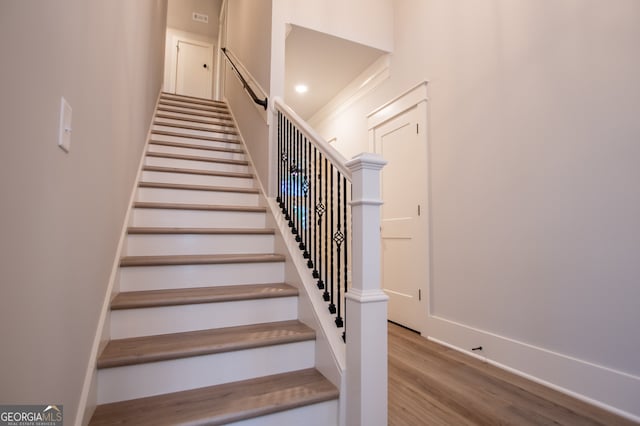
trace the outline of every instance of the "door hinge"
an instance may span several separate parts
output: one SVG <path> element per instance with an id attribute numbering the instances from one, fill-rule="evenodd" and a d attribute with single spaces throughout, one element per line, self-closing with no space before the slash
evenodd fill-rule
<path id="1" fill-rule="evenodd" d="M 417 122 L 416 127 L 416 133 L 419 134 L 419 125 Z"/>
<path id="2" fill-rule="evenodd" d="M 417 211 L 419 217 L 421 214 L 421 207 L 422 206 L 418 205 L 418 209 Z"/>
<path id="3" fill-rule="evenodd" d="M 421 300 L 421 289 L 419 289 L 418 291 L 419 295 L 418 293 L 419 299 L 420 302 Z"/>

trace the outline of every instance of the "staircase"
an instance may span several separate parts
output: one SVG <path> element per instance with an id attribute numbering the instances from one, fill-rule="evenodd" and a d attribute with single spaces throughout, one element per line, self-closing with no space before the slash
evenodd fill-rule
<path id="1" fill-rule="evenodd" d="M 162 93 L 132 212 L 119 274 L 119 292 L 111 302 L 109 341 L 98 358 L 97 405 L 90 425 L 124 424 L 139 425 L 177 424 L 308 425 L 335 425 L 338 418 L 338 390 L 315 369 L 315 332 L 298 320 L 298 290 L 284 282 L 284 257 L 274 252 L 275 231 L 265 226 L 267 210 L 260 205 L 260 195 L 233 122 L 225 103 Z"/>

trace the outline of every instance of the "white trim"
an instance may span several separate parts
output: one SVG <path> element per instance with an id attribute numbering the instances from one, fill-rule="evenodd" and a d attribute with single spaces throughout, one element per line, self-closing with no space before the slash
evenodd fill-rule
<path id="1" fill-rule="evenodd" d="M 97 387 L 97 360 L 102 342 L 108 341 L 110 337 L 109 322 L 110 304 L 113 293 L 118 291 L 118 280 L 121 255 L 125 246 L 126 237 L 138 184 L 140 179 L 147 150 L 153 128 L 153 124 L 162 93 L 161 89 L 158 94 L 148 128 L 147 136 L 142 150 L 137 173 L 130 194 L 129 200 L 112 266 L 111 271 L 100 314 L 86 370 L 82 389 L 74 423 L 75 426 L 81 426 L 88 423 L 91 415 L 89 411 L 93 409 L 97 401 L 96 391 Z M 90 392 L 96 400 L 89 401 Z"/>
<path id="2" fill-rule="evenodd" d="M 631 420 L 640 422 L 640 377 L 523 342 L 436 316 L 430 316 L 428 320 L 428 339 L 464 353 L 503 369 Z M 463 349 L 480 345 L 484 346 L 482 355 Z"/>
<path id="3" fill-rule="evenodd" d="M 348 204 L 352 206 L 368 205 L 379 206 L 383 205 L 385 203 L 381 200 L 377 199 L 359 199 L 361 200 L 354 201 L 350 201 Z"/>
<path id="4" fill-rule="evenodd" d="M 431 302 L 433 298 L 431 294 L 432 270 L 432 258 L 431 223 L 432 217 L 431 204 L 431 162 L 430 143 L 428 135 L 428 106 L 427 81 L 422 81 L 403 93 L 380 106 L 367 115 L 368 133 L 368 147 L 370 152 L 376 152 L 376 130 L 387 122 L 401 115 L 414 108 L 416 109 L 416 120 L 420 130 L 418 136 L 424 145 L 424 177 L 424 189 L 419 192 L 417 200 L 423 208 L 424 232 L 423 239 L 418 240 L 426 261 L 426 273 L 424 273 L 425 281 L 418 283 L 418 290 L 427 296 L 420 302 L 420 309 L 424 308 L 424 315 L 421 311 L 419 320 L 421 325 L 417 331 L 421 333 L 427 330 L 428 316 L 431 312 Z M 421 169 L 418 173 L 422 173 Z"/>
<path id="5" fill-rule="evenodd" d="M 386 295 L 384 291 L 380 289 L 372 290 L 363 290 L 355 288 L 350 288 L 345 295 L 345 299 L 346 298 L 351 300 L 362 304 L 382 302 L 386 303 L 389 299 L 388 295 Z"/>
<path id="6" fill-rule="evenodd" d="M 314 127 L 319 127 L 319 124 L 333 119 L 343 112 L 357 101 L 372 91 L 390 77 L 390 54 L 385 54 L 377 60 L 357 77 L 331 100 L 311 117 L 308 121 Z"/>
<path id="7" fill-rule="evenodd" d="M 423 81 L 415 86 L 367 114 L 368 129 L 370 130 L 382 124 L 386 121 L 419 104 L 428 101 L 427 90 L 428 81 Z"/>
<path id="8" fill-rule="evenodd" d="M 168 83 L 168 87 L 164 88 L 164 92 L 176 94 L 177 64 L 178 66 L 177 45 L 180 41 L 204 47 L 211 49 L 212 70 L 214 69 L 215 57 L 214 53 L 216 45 L 213 40 L 209 41 L 198 40 L 194 38 L 189 38 L 189 33 L 173 28 L 167 28 L 167 31 L 172 31 L 171 36 L 170 49 L 168 61 L 168 75 L 165 79 L 165 83 Z M 213 75 L 210 82 L 208 98 L 213 98 L 213 85 L 214 79 Z"/>
<path id="9" fill-rule="evenodd" d="M 209 51 L 209 56 L 211 60 L 213 70 L 214 56 L 214 45 L 210 43 L 194 41 L 183 38 L 179 38 L 174 35 L 174 40 L 177 39 L 176 44 L 175 69 L 175 74 L 172 83 L 174 90 L 174 94 L 181 95 L 177 91 L 179 58 L 179 54 L 180 48 L 179 44 L 181 43 L 204 48 Z M 206 91 L 209 95 L 205 98 L 212 98 L 213 75 L 208 80 L 208 86 Z"/>

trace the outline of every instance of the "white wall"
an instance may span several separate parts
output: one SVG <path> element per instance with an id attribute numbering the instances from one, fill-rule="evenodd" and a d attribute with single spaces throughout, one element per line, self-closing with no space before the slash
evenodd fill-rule
<path id="1" fill-rule="evenodd" d="M 2 132 L 0 148 L 0 194 L 2 207 L 0 225 L 0 269 L 2 273 L 0 292 L 0 399 L 4 403 L 63 404 L 66 421 L 71 424 L 76 413 L 78 402 L 127 204 L 162 78 L 166 1 L 154 0 L 91 2 L 80 0 L 61 0 L 53 2 L 24 1 L 0 3 L 0 51 L 2 55 L 0 121 Z M 61 95 L 65 97 L 73 108 L 71 152 L 67 155 L 56 145 Z"/>
<path id="2" fill-rule="evenodd" d="M 421 81 L 428 80 L 431 201 L 431 317 L 427 323 L 427 334 L 465 349 L 482 344 L 488 358 L 640 417 L 639 261 L 640 245 L 640 120 L 640 54 L 640 3 L 634 0 L 619 0 L 607 3 L 583 0 L 539 1 L 395 0 L 395 42 L 390 79 L 334 120 L 323 123 L 318 130 L 327 138 L 338 137 L 337 147 L 348 157 L 368 148 L 366 114 Z"/>
<path id="3" fill-rule="evenodd" d="M 257 2 L 250 0 L 234 0 L 227 3 L 228 15 L 226 46 L 237 58 L 240 66 L 245 68 L 248 75 L 243 76 L 250 81 L 255 81 L 254 88 L 261 87 L 256 95 L 261 96 L 260 91 L 264 90 L 266 96 L 270 95 L 271 18 L 271 0 L 263 0 Z M 268 183 L 268 173 L 269 151 L 268 130 L 265 113 L 261 106 L 256 105 L 244 89 L 225 59 L 225 96 L 237 120 L 239 129 L 244 139 L 255 166 L 258 176 L 265 187 Z"/>
<path id="4" fill-rule="evenodd" d="M 271 76 L 271 92 L 272 96 L 284 97 L 285 56 L 287 24 L 292 24 L 328 34 L 385 51 L 393 51 L 393 0 L 352 0 L 348 1 L 336 0 L 273 0 L 273 6 Z M 364 17 L 362 11 L 367 11 Z"/>
<path id="5" fill-rule="evenodd" d="M 218 34 L 218 25 L 220 9 L 222 0 L 168 0 L 167 23 L 167 27 L 172 28 L 189 33 L 196 34 L 212 39 L 216 39 Z M 208 16 L 208 22 L 206 23 L 192 20 L 192 15 L 194 12 Z"/>
<path id="6" fill-rule="evenodd" d="M 283 22 L 293 24 L 329 34 L 385 51 L 391 51 L 393 47 L 393 2 L 389 0 L 346 0 L 276 0 L 282 13 L 278 18 Z M 364 9 L 366 15 L 361 14 Z"/>
<path id="7" fill-rule="evenodd" d="M 218 48 L 217 37 L 218 39 L 219 19 L 222 0 L 168 0 L 167 15 L 167 26 L 163 91 L 175 93 L 176 65 L 177 55 L 176 49 L 177 39 L 208 43 L 214 46 L 214 59 L 216 56 L 215 52 Z M 208 23 L 197 22 L 192 19 L 193 12 L 208 15 Z M 212 72 L 212 96 L 215 84 L 215 77 Z"/>

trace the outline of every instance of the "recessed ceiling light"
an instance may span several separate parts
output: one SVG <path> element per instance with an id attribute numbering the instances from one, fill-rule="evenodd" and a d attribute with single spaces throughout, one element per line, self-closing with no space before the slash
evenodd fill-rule
<path id="1" fill-rule="evenodd" d="M 296 92 L 302 94 L 307 92 L 308 90 L 308 86 L 304 84 L 299 84 L 295 86 L 295 88 Z"/>

